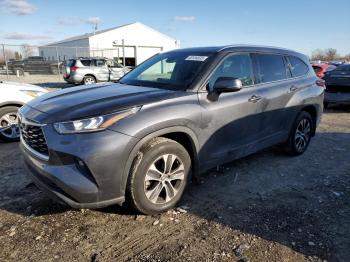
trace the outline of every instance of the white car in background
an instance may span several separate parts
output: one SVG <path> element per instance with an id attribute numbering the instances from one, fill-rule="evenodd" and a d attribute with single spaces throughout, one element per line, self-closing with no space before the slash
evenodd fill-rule
<path id="1" fill-rule="evenodd" d="M 27 84 L 11 82 L 0 81 L 0 140 L 8 142 L 18 141 L 19 137 L 19 133 L 17 113 L 18 109 L 25 104 L 34 98 L 48 92 L 47 90 L 38 86 Z"/>

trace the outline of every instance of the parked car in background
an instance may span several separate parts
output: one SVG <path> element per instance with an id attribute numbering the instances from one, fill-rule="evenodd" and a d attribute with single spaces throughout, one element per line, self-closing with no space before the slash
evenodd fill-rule
<path id="1" fill-rule="evenodd" d="M 326 108 L 330 104 L 350 104 L 350 64 L 339 65 L 336 69 L 325 73 L 323 79 L 325 80 L 326 88 L 324 104 Z"/>
<path id="2" fill-rule="evenodd" d="M 39 56 L 33 56 L 20 60 L 9 60 L 8 63 L 8 69 L 12 71 L 15 75 L 17 70 L 21 76 L 24 72 L 28 72 L 30 74 L 59 74 L 60 71 L 61 73 L 62 67 L 62 62 L 49 60 L 45 60 L 43 57 Z"/>
<path id="3" fill-rule="evenodd" d="M 63 76 L 64 80 L 69 83 L 78 84 L 93 84 L 98 82 L 115 81 L 119 80 L 123 76 L 131 70 L 116 62 L 116 61 L 104 58 L 96 58 L 88 58 L 70 59 L 64 63 Z"/>
<path id="4" fill-rule="evenodd" d="M 328 71 L 334 70 L 336 67 L 336 66 L 328 64 L 312 64 L 312 66 L 315 72 L 317 77 L 322 78 L 324 77 L 324 73 Z"/>
<path id="5" fill-rule="evenodd" d="M 70 88 L 40 97 L 20 109 L 21 145 L 25 163 L 34 182 L 46 192 L 75 208 L 97 208 L 117 203 L 122 204 L 126 199 L 139 211 L 146 214 L 160 213 L 173 207 L 179 202 L 192 173 L 195 177 L 205 170 L 279 143 L 292 155 L 299 155 L 305 152 L 315 132 L 323 110 L 324 81 L 317 78 L 306 56 L 293 51 L 278 48 L 247 46 L 216 47 L 180 49 L 155 55 L 131 71 L 117 83 Z"/>
<path id="6" fill-rule="evenodd" d="M 0 139 L 9 142 L 18 141 L 19 135 L 17 112 L 19 108 L 34 98 L 48 92 L 47 90 L 38 86 L 27 84 L 18 83 L 12 82 L 4 82 L 0 81 L 0 133 Z"/>

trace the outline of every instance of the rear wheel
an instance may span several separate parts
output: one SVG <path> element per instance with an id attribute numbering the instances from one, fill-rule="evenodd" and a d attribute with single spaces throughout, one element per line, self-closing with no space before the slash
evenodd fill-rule
<path id="1" fill-rule="evenodd" d="M 93 76 L 87 75 L 89 76 L 85 76 L 83 80 L 83 82 L 85 85 L 94 84 L 96 83 L 96 80 L 94 76 Z"/>
<path id="2" fill-rule="evenodd" d="M 175 141 L 165 138 L 160 137 L 152 140 L 139 151 L 139 158 L 136 158 L 132 171 L 129 177 L 127 190 L 128 192 L 128 199 L 134 208 L 140 212 L 146 214 L 153 214 L 160 213 L 172 208 L 178 203 L 182 196 L 186 186 L 191 170 L 191 160 L 189 155 L 185 148 Z"/>
<path id="3" fill-rule="evenodd" d="M 290 154 L 296 156 L 296 155 L 300 155 L 304 153 L 308 147 L 312 136 L 313 124 L 312 118 L 310 114 L 304 111 L 299 114 L 294 123 L 287 143 L 286 144 L 286 151 Z"/>
<path id="4" fill-rule="evenodd" d="M 8 142 L 14 142 L 19 140 L 19 136 L 18 119 L 17 115 L 18 107 L 12 106 L 8 106 L 6 107 L 0 108 L 0 138 L 5 141 Z"/>

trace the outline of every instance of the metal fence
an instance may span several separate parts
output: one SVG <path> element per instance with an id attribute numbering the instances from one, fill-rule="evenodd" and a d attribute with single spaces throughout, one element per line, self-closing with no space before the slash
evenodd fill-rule
<path id="1" fill-rule="evenodd" d="M 122 46 L 116 46 L 108 49 L 83 47 L 79 46 L 44 46 L 22 45 L 17 45 L 1 44 L 0 49 L 0 75 L 6 75 L 8 77 L 12 75 L 18 75 L 16 76 L 37 74 L 48 75 L 61 75 L 64 62 L 72 58 L 85 57 L 103 57 L 113 59 L 119 63 L 128 66 L 135 66 L 135 58 L 133 54 L 128 54 L 128 47 Z"/>

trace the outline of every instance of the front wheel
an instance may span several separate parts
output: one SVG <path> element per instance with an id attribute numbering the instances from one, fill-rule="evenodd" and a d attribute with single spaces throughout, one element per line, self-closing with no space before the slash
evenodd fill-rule
<path id="1" fill-rule="evenodd" d="M 5 106 L 7 107 L 0 108 L 0 137 L 3 141 L 8 142 L 14 142 L 19 140 L 18 115 L 17 117 L 17 115 L 18 107 L 12 106 Z"/>
<path id="2" fill-rule="evenodd" d="M 303 154 L 307 149 L 309 145 L 312 136 L 313 124 L 312 118 L 310 114 L 304 111 L 298 115 L 298 116 L 295 121 L 291 130 L 289 138 L 286 144 L 286 150 L 290 155 L 294 155 L 294 156 Z"/>
<path id="3" fill-rule="evenodd" d="M 175 141 L 163 137 L 159 137 L 152 140 L 141 148 L 137 158 L 135 159 L 133 168 L 128 180 L 128 184 L 127 188 L 128 194 L 128 199 L 134 208 L 140 212 L 146 214 L 155 214 L 163 212 L 174 207 L 180 201 L 186 186 L 191 170 L 191 159 L 185 148 L 180 144 Z"/>

